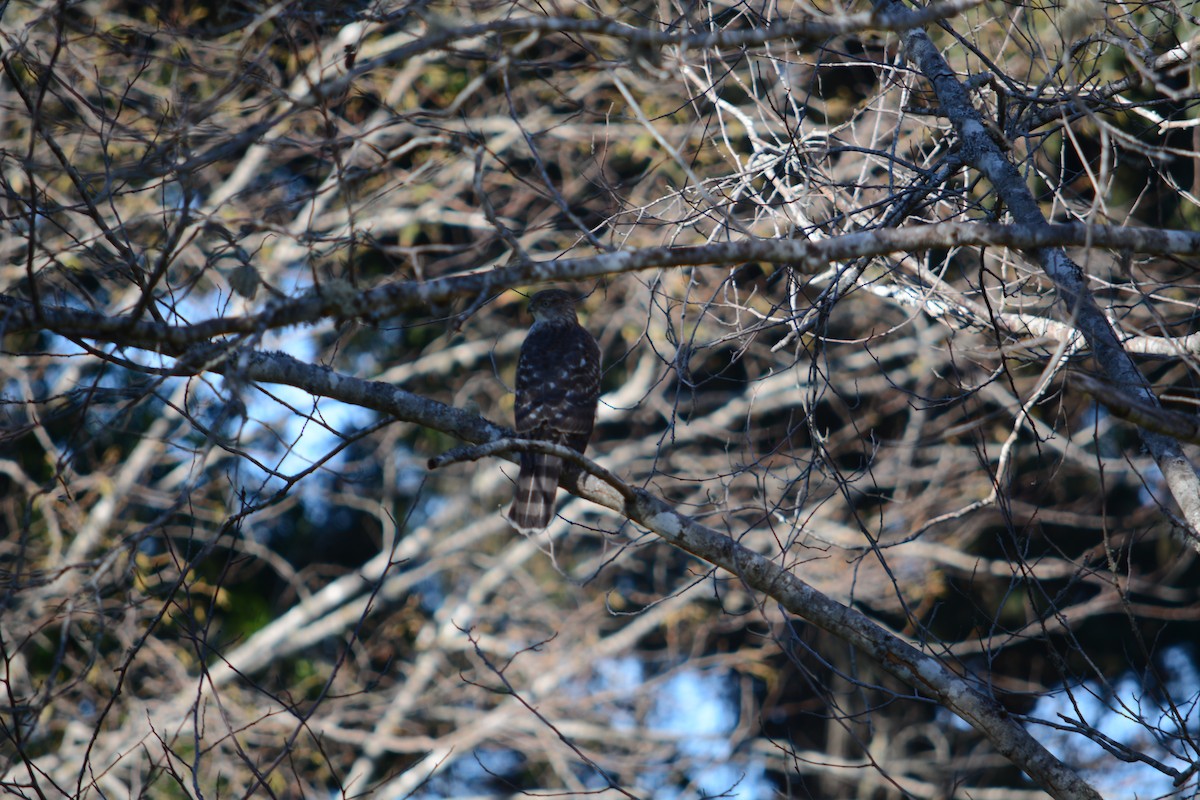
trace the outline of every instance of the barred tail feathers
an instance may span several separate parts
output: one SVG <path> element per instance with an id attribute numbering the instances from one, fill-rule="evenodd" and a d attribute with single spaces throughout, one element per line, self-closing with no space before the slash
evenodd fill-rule
<path id="1" fill-rule="evenodd" d="M 542 453 L 521 453 L 521 463 L 513 503 L 505 516 L 516 529 L 526 535 L 538 533 L 545 529 L 553 518 L 559 476 L 563 465 L 560 458 Z"/>

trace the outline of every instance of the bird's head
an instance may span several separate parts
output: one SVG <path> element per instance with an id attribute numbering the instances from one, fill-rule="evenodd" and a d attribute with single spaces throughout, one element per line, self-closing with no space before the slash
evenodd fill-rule
<path id="1" fill-rule="evenodd" d="M 552 321 L 557 320 L 576 321 L 575 297 L 566 291 L 555 289 L 539 291 L 531 297 L 528 308 L 535 321 Z"/>

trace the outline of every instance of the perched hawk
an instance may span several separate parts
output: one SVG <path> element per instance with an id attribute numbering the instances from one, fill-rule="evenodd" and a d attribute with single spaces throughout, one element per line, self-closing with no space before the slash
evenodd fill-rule
<path id="1" fill-rule="evenodd" d="M 537 292 L 530 300 L 529 309 L 534 321 L 521 348 L 516 379 L 515 429 L 522 438 L 546 440 L 567 446 L 581 453 L 585 451 L 593 428 L 600 385 L 600 352 L 594 338 L 577 322 L 574 297 L 561 289 Z M 546 528 L 553 518 L 559 476 L 564 467 L 562 459 L 541 453 L 522 452 L 514 500 L 506 515 L 513 526 L 524 534 L 536 533 Z"/>

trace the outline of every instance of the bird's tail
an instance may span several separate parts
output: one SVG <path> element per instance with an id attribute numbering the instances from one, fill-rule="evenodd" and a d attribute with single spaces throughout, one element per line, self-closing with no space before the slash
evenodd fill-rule
<path id="1" fill-rule="evenodd" d="M 541 453 L 527 452 L 521 454 L 521 464 L 513 502 L 505 516 L 516 529 L 526 535 L 538 533 L 545 529 L 553 518 L 558 481 L 562 465 L 561 458 Z"/>

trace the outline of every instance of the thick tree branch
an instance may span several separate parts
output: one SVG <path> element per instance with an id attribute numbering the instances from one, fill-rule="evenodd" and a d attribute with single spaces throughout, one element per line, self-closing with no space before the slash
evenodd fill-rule
<path id="1" fill-rule="evenodd" d="M 251 334 L 328 319 L 382 319 L 415 311 L 423 314 L 456 300 L 489 295 L 512 287 L 578 280 L 667 267 L 738 264 L 748 262 L 784 264 L 813 275 L 832 263 L 892 253 L 967 246 L 999 246 L 1043 254 L 1050 246 L 1109 247 L 1138 253 L 1200 255 L 1200 232 L 1081 225 L 1049 225 L 1043 220 L 1015 225 L 944 223 L 896 229 L 863 231 L 815 241 L 792 239 L 757 239 L 698 246 L 642 248 L 581 258 L 517 264 L 507 267 L 426 281 L 402 281 L 359 292 L 339 283 L 292 299 L 271 302 L 258 314 L 236 317 L 218 317 L 186 325 L 170 325 L 47 305 L 35 308 L 30 302 L 0 295 L 0 334 L 44 330 L 181 356 L 192 344 L 207 343 L 220 336 Z M 1100 321 L 1114 335 L 1101 314 Z"/>
<path id="2" fill-rule="evenodd" d="M 965 88 L 927 34 L 917 27 L 903 34 L 907 56 L 933 86 L 942 112 L 951 121 L 960 139 L 960 154 L 964 162 L 982 173 L 995 188 L 1019 227 L 1034 235 L 1050 227 L 1019 171 L 990 135 L 979 112 L 975 108 Z M 1084 335 L 1100 367 L 1115 385 L 1135 394 L 1150 407 L 1158 407 L 1158 401 L 1090 292 L 1083 270 L 1062 251 L 1063 243 L 1047 243 L 1021 248 L 1037 260 L 1054 285 L 1064 314 Z M 1161 470 L 1193 536 L 1200 533 L 1200 477 L 1176 440 L 1139 426 L 1139 435 Z M 905 7 L 896 0 L 876 0 L 876 8 L 897 11 Z"/>
<path id="3" fill-rule="evenodd" d="M 576 453 L 561 453 L 555 445 L 506 438 L 507 431 L 485 419 L 386 384 L 354 378 L 277 353 L 223 353 L 214 348 L 203 361 L 212 372 L 236 373 L 241 380 L 273 382 L 296 386 L 314 394 L 368 407 L 471 442 L 488 444 L 484 451 L 471 450 L 467 455 L 479 455 L 489 450 L 540 449 L 570 458 L 583 467 L 587 477 L 565 479 L 562 486 L 581 497 L 614 510 L 649 529 L 668 542 L 744 580 L 747 585 L 781 603 L 784 608 L 839 637 L 876 659 L 886 671 L 953 711 L 983 734 L 1007 757 L 1058 798 L 1099 798 L 1096 792 L 1044 748 L 995 702 L 939 662 L 870 621 L 866 616 L 823 595 L 778 564 L 682 514 L 648 492 L 625 485 L 611 473 Z"/>
<path id="4" fill-rule="evenodd" d="M 720 532 L 697 523 L 646 492 L 639 492 L 639 502 L 628 512 L 630 517 L 667 541 L 739 577 L 751 587 L 778 601 L 787 611 L 805 619 L 849 643 L 875 659 L 885 671 L 922 693 L 932 697 L 971 725 L 1055 798 L 1101 800 L 1098 793 L 1039 743 L 994 700 L 951 671 L 935 657 L 926 654 L 878 626 L 864 615 L 827 597 L 773 561 L 745 547 Z"/>

